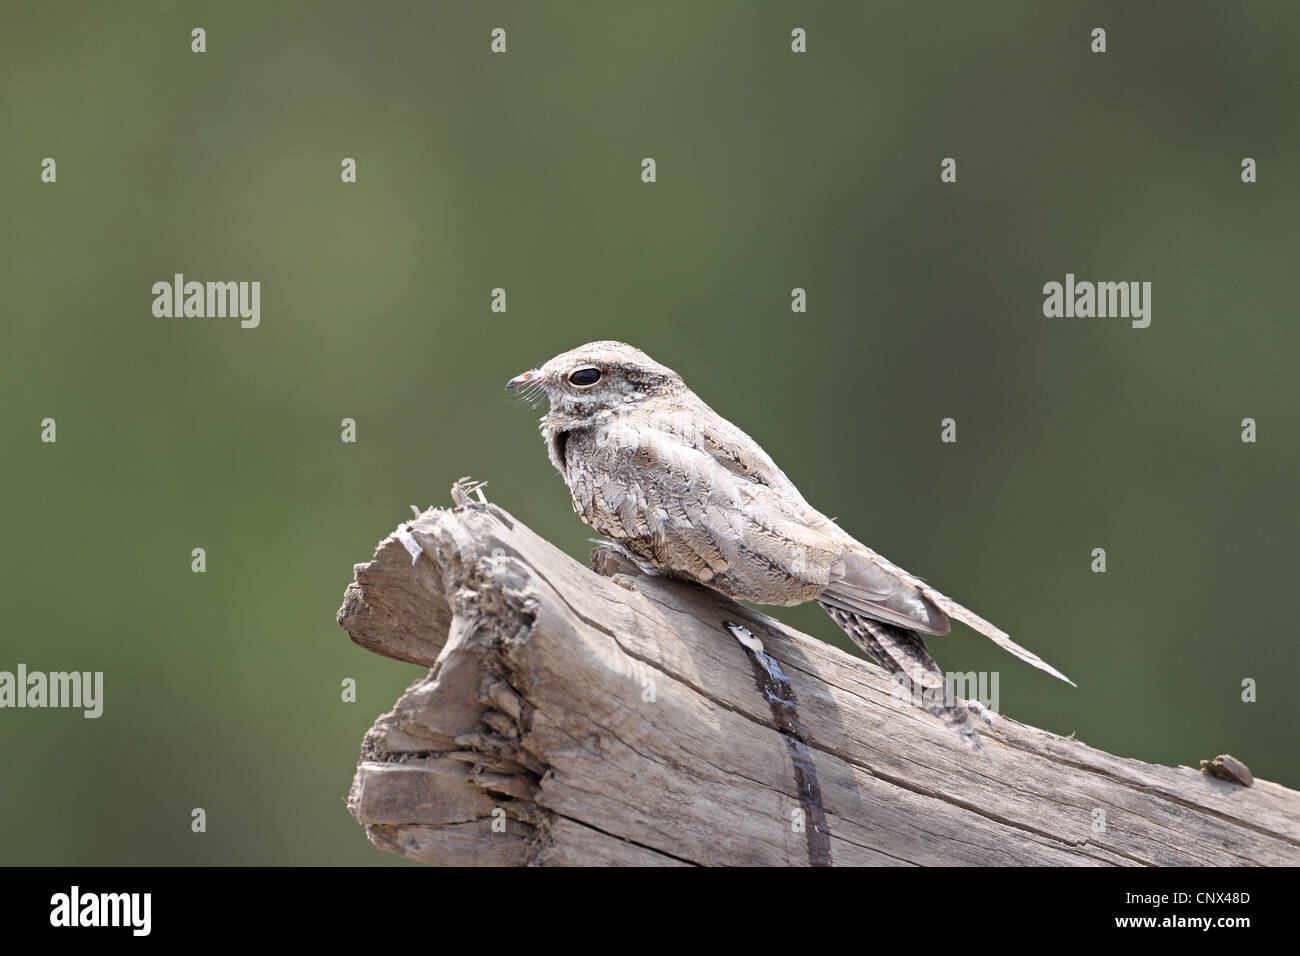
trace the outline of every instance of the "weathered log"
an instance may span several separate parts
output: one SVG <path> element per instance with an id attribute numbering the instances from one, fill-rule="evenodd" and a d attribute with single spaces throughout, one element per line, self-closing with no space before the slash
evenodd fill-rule
<path id="1" fill-rule="evenodd" d="M 937 719 L 900 697 L 883 670 L 696 585 L 641 573 L 609 546 L 592 552 L 595 571 L 584 568 L 493 504 L 471 501 L 457 488 L 459 508 L 426 511 L 382 541 L 348 588 L 338 619 L 356 643 L 379 654 L 431 667 L 367 733 L 348 804 L 376 846 L 425 862 L 462 865 L 895 864 L 1227 865 L 1300 863 L 1300 794 L 1260 779 L 1248 787 L 1187 767 L 1164 767 L 1115 756 L 999 715 L 981 731 L 987 758 L 973 754 Z M 763 654 L 741 644 L 747 632 L 762 643 Z"/>

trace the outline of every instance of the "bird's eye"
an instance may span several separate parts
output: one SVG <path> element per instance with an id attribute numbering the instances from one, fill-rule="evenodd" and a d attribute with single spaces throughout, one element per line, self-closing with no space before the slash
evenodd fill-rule
<path id="1" fill-rule="evenodd" d="M 571 373 L 568 377 L 568 381 L 575 386 L 580 387 L 587 387 L 595 384 L 601 377 L 601 371 L 593 367 L 579 369 Z"/>

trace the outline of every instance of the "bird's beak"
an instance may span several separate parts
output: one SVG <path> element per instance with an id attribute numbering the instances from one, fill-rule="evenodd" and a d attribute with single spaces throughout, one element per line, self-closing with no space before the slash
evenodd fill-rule
<path id="1" fill-rule="evenodd" d="M 507 382 L 506 389 L 511 390 L 535 380 L 538 376 L 537 370 L 530 370 L 519 374 Z"/>

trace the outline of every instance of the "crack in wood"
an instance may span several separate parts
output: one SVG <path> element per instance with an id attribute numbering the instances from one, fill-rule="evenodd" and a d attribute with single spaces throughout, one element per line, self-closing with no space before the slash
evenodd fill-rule
<path id="1" fill-rule="evenodd" d="M 808 733 L 798 718 L 797 699 L 791 684 L 776 660 L 766 653 L 761 642 L 745 626 L 724 620 L 723 625 L 750 654 L 754 666 L 757 688 L 767 701 L 790 756 L 808 849 L 808 864 L 817 867 L 831 865 L 831 848 L 820 786 L 807 743 Z"/>

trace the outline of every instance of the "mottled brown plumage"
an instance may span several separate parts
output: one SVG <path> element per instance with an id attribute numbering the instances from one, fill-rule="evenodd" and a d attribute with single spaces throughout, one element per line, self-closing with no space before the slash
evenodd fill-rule
<path id="1" fill-rule="evenodd" d="M 926 707 L 956 726 L 976 749 L 978 742 L 964 711 L 943 698 L 943 677 L 918 634 L 947 634 L 950 616 L 980 631 L 1008 651 L 1063 680 L 1069 679 L 1012 640 L 1002 631 L 861 544 L 810 505 L 756 442 L 705 404 L 676 373 L 629 345 L 605 340 L 581 346 L 511 380 L 509 387 L 545 395 L 551 405 L 540 426 L 552 461 L 567 483 L 576 513 L 589 525 L 619 544 L 647 568 L 700 582 L 732 597 L 763 604 L 792 605 L 817 600 L 856 644 L 918 692 Z"/>

